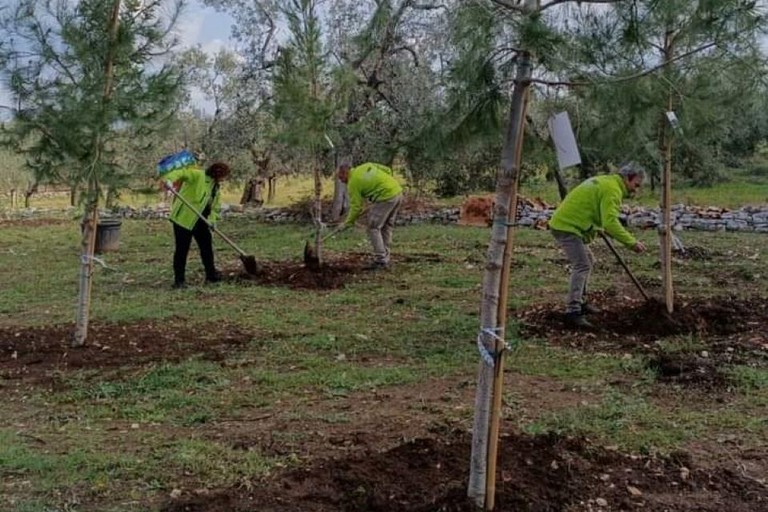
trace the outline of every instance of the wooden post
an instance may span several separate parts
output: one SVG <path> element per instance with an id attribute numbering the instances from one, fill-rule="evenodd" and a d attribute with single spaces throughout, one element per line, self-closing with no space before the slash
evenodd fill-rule
<path id="1" fill-rule="evenodd" d="M 662 276 L 664 291 L 664 298 L 667 312 L 671 314 L 674 309 L 674 298 L 672 268 L 672 250 L 671 199 L 671 183 L 672 147 L 671 130 L 666 113 L 673 111 L 673 101 L 672 94 L 670 90 L 665 112 L 663 112 L 660 124 L 660 151 L 663 163 L 662 178 L 662 199 L 661 204 L 662 218 L 659 229 Z M 665 68 L 668 68 L 674 56 L 674 50 L 673 33 L 668 31 L 665 35 L 664 54 Z"/>
<path id="2" fill-rule="evenodd" d="M 316 146 L 312 143 L 311 148 L 313 170 L 314 186 L 314 193 L 313 216 L 315 226 L 314 247 L 318 265 L 322 266 L 324 261 L 323 252 L 323 235 L 320 228 L 322 224 L 322 177 L 318 159 Z"/>
<path id="3" fill-rule="evenodd" d="M 496 362 L 493 368 L 494 372 L 490 429 L 488 444 L 488 462 L 486 491 L 485 510 L 492 511 L 495 506 L 496 476 L 497 470 L 498 442 L 503 401 L 503 377 L 505 354 L 504 338 L 505 338 L 509 289 L 509 282 L 513 252 L 514 226 L 508 225 L 507 243 L 505 247 L 501 279 L 500 298 L 498 306 L 497 321 L 499 331 L 501 335 L 495 341 Z M 509 224 L 514 224 L 517 219 L 517 205 L 519 182 L 519 174 L 522 156 L 522 148 L 524 129 L 524 121 L 527 110 L 530 87 L 522 86 L 523 92 L 522 122 L 517 134 L 517 141 L 515 149 L 515 162 L 518 178 L 513 181 L 507 219 Z"/>
<path id="4" fill-rule="evenodd" d="M 516 216 L 517 191 L 527 95 L 529 90 L 532 70 L 532 55 L 528 52 L 521 52 L 518 58 L 518 64 L 507 130 L 502 153 L 501 167 L 497 180 L 494 216 L 483 282 L 480 329 L 478 344 L 485 354 L 479 365 L 476 396 L 468 495 L 476 506 L 491 510 L 494 506 L 496 455 L 496 440 L 491 443 L 490 438 L 498 436 L 498 425 L 492 426 L 493 418 L 498 422 L 501 402 L 503 366 L 503 355 L 509 272 L 509 268 L 512 252 L 512 232 L 508 222 Z"/>
<path id="5" fill-rule="evenodd" d="M 72 343 L 72 347 L 82 347 L 87 339 L 92 286 L 93 260 L 95 250 L 98 222 L 98 192 L 96 187 L 94 183 L 89 188 L 89 196 L 97 199 L 89 201 L 84 219 L 81 247 L 81 255 L 78 304 L 76 322 L 76 327 Z"/>

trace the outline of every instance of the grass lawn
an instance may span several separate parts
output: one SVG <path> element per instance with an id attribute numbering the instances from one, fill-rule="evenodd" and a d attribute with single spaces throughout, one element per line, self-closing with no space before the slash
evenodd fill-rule
<path id="1" fill-rule="evenodd" d="M 93 292 L 91 348 L 85 357 L 74 350 L 52 356 L 41 342 L 65 344 L 74 318 L 77 291 L 79 234 L 75 221 L 0 223 L 0 349 L 0 390 L 4 404 L 0 424 L 0 510 L 31 512 L 75 510 L 109 511 L 172 510 L 179 498 L 218 499 L 193 510 L 247 510 L 241 501 L 285 472 L 324 460 L 340 460 L 368 447 L 377 453 L 443 432 L 467 432 L 472 426 L 478 314 L 488 229 L 424 224 L 396 229 L 394 269 L 378 273 L 354 272 L 342 288 L 320 290 L 263 285 L 240 279 L 237 255 L 217 239 L 217 261 L 230 278 L 220 285 L 204 287 L 194 246 L 189 258 L 189 290 L 171 290 L 172 233 L 167 221 L 124 221 L 119 252 L 103 255 L 107 268 L 97 267 Z M 744 308 L 744 336 L 710 324 L 710 331 L 638 336 L 611 333 L 574 337 L 552 325 L 536 331 L 526 327 L 526 318 L 557 318 L 568 274 L 547 231 L 517 231 L 510 295 L 510 340 L 515 347 L 508 358 L 503 431 L 507 436 L 582 436 L 609 450 L 646 457 L 685 452 L 696 467 L 734 465 L 756 480 L 765 478 L 768 431 L 768 344 L 763 326 L 748 325 L 751 312 Z M 684 243 L 707 248 L 710 258 L 678 260 L 675 269 L 681 312 L 695 304 L 706 308 L 766 297 L 766 238 L 747 234 L 684 232 Z M 220 227 L 261 262 L 299 262 L 308 227 L 273 226 L 233 218 Z M 603 246 L 594 247 L 599 261 L 591 287 L 597 302 L 620 322 L 637 303 L 637 292 Z M 660 380 L 649 360 L 682 352 L 710 359 L 721 380 Z M 624 254 L 651 294 L 660 295 L 655 250 L 644 255 Z M 329 258 L 368 252 L 364 233 L 358 230 L 328 241 Z M 658 245 L 654 232 L 639 235 L 651 247 Z"/>

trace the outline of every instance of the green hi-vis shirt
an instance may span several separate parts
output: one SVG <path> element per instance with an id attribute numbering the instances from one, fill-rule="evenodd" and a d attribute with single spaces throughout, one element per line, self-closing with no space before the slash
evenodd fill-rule
<path id="1" fill-rule="evenodd" d="M 182 185 L 179 191 L 180 196 L 187 200 L 198 212 L 202 213 L 210 203 L 210 212 L 208 219 L 211 224 L 217 222 L 221 206 L 220 201 L 220 193 L 216 194 L 211 202 L 215 180 L 209 176 L 199 167 L 191 166 L 169 172 L 162 176 L 164 180 L 175 182 L 180 181 Z M 188 230 L 192 230 L 199 218 L 194 212 L 179 200 L 175 199 L 172 205 L 170 219 L 174 223 Z"/>
<path id="2" fill-rule="evenodd" d="M 365 199 L 372 202 L 383 202 L 392 199 L 402 193 L 402 187 L 394 177 L 392 169 L 383 165 L 369 162 L 360 165 L 350 170 L 347 185 L 350 204 L 350 209 L 345 221 L 345 225 L 353 225 L 362 212 Z"/>
<path id="3" fill-rule="evenodd" d="M 550 229 L 574 234 L 580 237 L 587 243 L 591 242 L 601 230 L 625 246 L 631 248 L 638 242 L 621 224 L 619 218 L 622 199 L 628 196 L 628 191 L 622 177 L 618 175 L 603 175 L 589 178 L 569 192 L 554 212 L 549 222 Z"/>

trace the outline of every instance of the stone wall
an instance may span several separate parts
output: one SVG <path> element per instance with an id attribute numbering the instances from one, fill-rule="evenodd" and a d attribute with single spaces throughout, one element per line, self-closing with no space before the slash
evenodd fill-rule
<path id="1" fill-rule="evenodd" d="M 713 207 L 706 208 L 675 205 L 672 212 L 674 230 L 734 231 L 768 233 L 768 205 L 760 207 L 745 207 L 735 210 Z M 281 223 L 310 223 L 309 213 L 289 208 L 244 208 L 238 205 L 224 205 L 222 209 L 222 217 L 245 217 L 264 222 Z M 459 222 L 460 214 L 460 207 L 445 207 L 443 208 L 421 208 L 415 211 L 402 211 L 398 218 L 398 225 L 425 223 L 454 224 Z M 50 209 L 30 208 L 24 209 L 0 211 L 0 219 L 15 220 L 46 218 L 76 218 L 77 212 L 73 209 Z M 519 225 L 532 228 L 544 229 L 553 210 L 551 206 L 526 202 L 519 207 Z M 113 217 L 144 219 L 167 218 L 170 210 L 168 205 L 161 204 L 155 207 L 123 207 L 103 214 Z M 622 221 L 632 227 L 651 228 L 657 226 L 659 215 L 658 209 L 637 207 L 623 209 Z"/>

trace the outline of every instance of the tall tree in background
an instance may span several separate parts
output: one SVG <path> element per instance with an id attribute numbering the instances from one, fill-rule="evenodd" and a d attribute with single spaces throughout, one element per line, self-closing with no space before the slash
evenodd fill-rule
<path id="1" fill-rule="evenodd" d="M 442 34 L 451 2 L 420 2 L 412 0 L 393 0 L 356 2 L 338 0 L 332 3 L 328 26 L 328 31 L 333 59 L 338 64 L 341 77 L 348 93 L 346 102 L 336 121 L 344 136 L 342 142 L 345 152 L 357 159 L 375 160 L 390 164 L 408 143 L 421 131 L 423 123 L 435 109 L 439 97 L 440 67 L 442 46 L 445 42 Z"/>
<path id="2" fill-rule="evenodd" d="M 451 63 L 445 66 L 441 84 L 442 101 L 431 113 L 429 121 L 421 125 L 421 132 L 407 144 L 407 154 L 418 174 L 438 181 L 437 193 L 449 196 L 480 189 L 489 190 L 493 187 L 493 178 L 502 144 L 499 135 L 503 130 L 505 111 L 508 107 L 510 98 L 505 92 L 503 83 L 513 81 L 515 69 L 508 59 L 515 49 L 508 47 L 497 50 L 501 36 L 501 28 L 495 11 L 487 6 L 475 3 L 456 10 L 447 32 L 448 47 L 442 57 Z"/>
<path id="3" fill-rule="evenodd" d="M 180 61 L 185 71 L 185 77 L 188 85 L 197 89 L 213 106 L 213 112 L 207 116 L 207 126 L 205 132 L 194 143 L 193 149 L 211 155 L 231 160 L 233 156 L 231 152 L 232 144 L 223 144 L 221 139 L 224 131 L 221 126 L 232 114 L 237 96 L 241 72 L 238 54 L 223 48 L 213 55 L 208 55 L 199 46 L 183 52 Z"/>
<path id="4" fill-rule="evenodd" d="M 151 133 L 176 108 L 180 81 L 173 64 L 161 60 L 176 42 L 169 36 L 182 6 L 180 1 L 169 4 L 161 1 L 147 3 L 131 0 L 82 0 L 76 4 L 68 1 L 21 0 L 0 19 L 2 39 L 10 42 L 2 51 L 2 59 L 7 63 L 3 73 L 21 107 L 14 112 L 15 120 L 5 137 L 26 154 L 28 163 L 37 174 L 49 176 L 54 180 L 63 178 L 67 172 L 72 183 L 84 191 L 84 232 L 82 246 L 80 288 L 74 346 L 85 344 L 88 328 L 95 238 L 98 221 L 98 207 L 103 188 L 122 172 L 115 155 L 114 141 L 130 127 L 141 133 Z"/>
<path id="5" fill-rule="evenodd" d="M 0 193 L 7 193 L 10 207 L 15 209 L 18 205 L 18 198 L 23 194 L 25 198 L 24 208 L 29 207 L 29 198 L 31 195 L 30 191 L 35 187 L 34 177 L 29 169 L 24 166 L 23 158 L 15 152 L 7 148 L 0 148 Z"/>
<path id="6" fill-rule="evenodd" d="M 326 129 L 340 155 L 356 160 L 369 159 L 391 163 L 409 143 L 422 133 L 422 125 L 431 119 L 440 102 L 440 74 L 445 64 L 445 24 L 451 7 L 458 3 L 454 0 L 439 2 L 422 2 L 411 0 L 326 0 L 323 4 L 324 9 L 317 11 L 318 27 L 324 46 L 323 58 L 327 76 L 338 100 Z M 255 91 L 260 87 L 262 97 L 269 98 L 278 91 L 272 89 L 280 47 L 276 37 L 278 27 L 286 23 L 285 7 L 292 5 L 271 0 L 207 0 L 206 4 L 228 11 L 237 22 L 233 35 L 244 58 L 243 74 L 247 79 L 240 91 Z"/>
<path id="7" fill-rule="evenodd" d="M 582 69 L 581 77 L 600 85 L 590 92 L 595 105 L 610 103 L 613 107 L 600 129 L 617 139 L 631 133 L 627 157 L 640 154 L 649 165 L 653 179 L 660 176 L 662 217 L 659 227 L 662 270 L 666 308 L 671 313 L 674 307 L 672 275 L 672 197 L 673 163 L 678 174 L 714 179 L 722 162 L 722 150 L 729 131 L 740 123 L 741 104 L 757 93 L 757 87 L 764 74 L 759 41 L 766 28 L 765 8 L 756 3 L 737 0 L 696 1 L 674 0 L 664 2 L 640 0 L 632 2 L 619 2 L 606 9 L 581 12 L 577 23 L 584 29 L 573 48 L 582 55 L 573 55 L 569 62 L 586 62 L 580 57 L 588 57 L 591 67 Z M 619 99 L 616 94 L 618 87 L 605 79 L 605 73 L 625 76 L 629 81 L 619 86 L 623 93 Z M 597 96 L 602 94 L 615 98 L 608 102 Z"/>
<path id="8" fill-rule="evenodd" d="M 322 222 L 321 194 L 322 190 L 321 148 L 326 145 L 325 137 L 335 106 L 336 99 L 332 92 L 327 56 L 323 49 L 321 25 L 317 12 L 317 0 L 289 0 L 282 8 L 290 33 L 290 38 L 279 54 L 274 77 L 274 116 L 278 123 L 278 137 L 295 151 L 297 165 L 311 169 L 314 181 L 314 197 L 313 218 L 317 227 L 315 239 L 315 251 L 320 263 L 322 263 L 322 248 L 320 227 Z"/>

